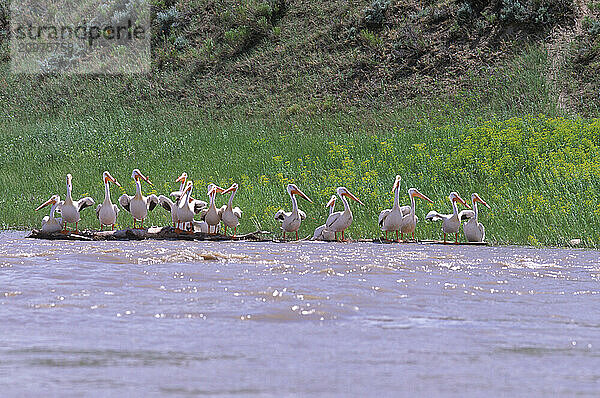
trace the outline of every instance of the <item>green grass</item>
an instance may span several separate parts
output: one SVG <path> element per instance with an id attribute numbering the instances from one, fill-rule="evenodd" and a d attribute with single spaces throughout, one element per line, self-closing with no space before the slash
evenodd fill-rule
<path id="1" fill-rule="evenodd" d="M 43 215 L 32 210 L 54 193 L 65 195 L 64 177 L 69 171 L 73 176 L 75 196 L 90 195 L 100 202 L 103 198 L 102 171 L 109 170 L 123 185 L 123 189 L 113 188 L 113 201 L 122 193 L 135 191 L 130 171 L 137 167 L 155 183 L 154 188 L 144 184 L 144 192 L 167 194 L 179 186 L 173 181 L 185 170 L 195 182 L 195 197 L 206 198 L 206 185 L 211 181 L 225 187 L 236 181 L 241 187 L 235 201 L 244 211 L 240 232 L 249 232 L 261 228 L 278 232 L 278 224 L 271 218 L 277 209 L 291 207 L 284 187 L 291 182 L 296 183 L 315 203 L 299 202 L 309 217 L 300 230 L 305 236 L 325 220 L 327 212 L 324 205 L 337 186 L 345 186 L 365 202 L 365 206 L 353 205 L 355 221 L 349 232 L 353 238 L 378 236 L 377 218 L 380 211 L 391 206 L 393 197 L 390 191 L 396 173 L 402 176 L 402 202 L 408 202 L 404 193 L 410 187 L 416 187 L 435 201 L 433 205 L 418 201 L 417 214 L 422 220 L 429 209 L 447 211 L 451 208 L 447 196 L 454 189 L 467 199 L 476 191 L 492 206 L 492 210 L 482 209 L 480 219 L 486 226 L 489 241 L 500 243 L 562 245 L 572 238 L 582 238 L 587 246 L 598 246 L 600 242 L 600 120 L 553 118 L 541 116 L 485 121 L 477 117 L 449 118 L 444 121 L 426 119 L 427 109 L 414 108 L 385 113 L 333 113 L 315 117 L 270 120 L 233 117 L 225 121 L 215 121 L 208 115 L 193 109 L 163 107 L 124 109 L 78 117 L 64 117 L 24 122 L 14 120 L 4 125 L 0 143 L 0 218 L 4 227 L 37 227 Z M 438 238 L 440 225 L 420 222 L 417 230 L 420 238 Z M 160 207 L 150 217 L 150 224 L 169 225 L 169 215 Z M 88 228 L 97 227 L 94 210 L 86 210 L 81 225 Z M 118 222 L 120 226 L 131 226 L 130 214 L 121 211 Z"/>

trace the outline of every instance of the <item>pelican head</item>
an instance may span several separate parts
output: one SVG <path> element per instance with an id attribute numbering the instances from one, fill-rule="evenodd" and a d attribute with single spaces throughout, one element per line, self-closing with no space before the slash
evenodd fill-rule
<path id="1" fill-rule="evenodd" d="M 236 192 L 237 191 L 239 187 L 237 183 L 233 183 L 228 189 L 220 193 L 224 194 L 234 191 L 232 192 Z"/>
<path id="2" fill-rule="evenodd" d="M 118 182 L 108 171 L 104 171 L 103 174 L 103 180 L 105 184 L 109 184 L 107 183 L 111 182 L 115 184 L 120 187 L 122 186 L 118 183 Z"/>
<path id="3" fill-rule="evenodd" d="M 216 185 L 217 184 L 210 183 L 207 187 L 208 190 L 207 195 L 210 196 L 214 193 L 221 193 L 225 190 L 224 189 Z"/>
<path id="4" fill-rule="evenodd" d="M 338 187 L 336 191 L 339 196 L 345 196 L 357 202 L 362 205 L 364 205 L 365 204 L 358 199 L 358 198 L 348 191 L 348 189 L 344 187 Z"/>
<path id="5" fill-rule="evenodd" d="M 35 211 L 37 211 L 49 205 L 53 205 L 59 202 L 60 200 L 60 196 L 58 195 L 53 195 L 45 202 L 35 209 Z"/>
<path id="6" fill-rule="evenodd" d="M 489 209 L 491 209 L 491 207 L 482 199 L 480 197 L 477 193 L 473 193 L 471 197 L 473 205 L 476 202 L 478 202 L 482 204 L 488 208 Z"/>
<path id="7" fill-rule="evenodd" d="M 454 192 L 451 192 L 449 196 L 450 201 L 453 202 L 458 202 L 460 203 L 467 208 L 470 209 L 470 206 L 460 197 L 458 193 Z"/>
<path id="8" fill-rule="evenodd" d="M 184 183 L 186 182 L 188 176 L 186 172 L 183 172 L 175 181 L 175 182 L 179 182 Z"/>
<path id="9" fill-rule="evenodd" d="M 431 199 L 421 193 L 415 188 L 410 188 L 408 191 L 409 197 L 417 197 L 427 201 L 431 203 L 434 203 Z"/>
<path id="10" fill-rule="evenodd" d="M 290 196 L 297 195 L 298 195 L 311 203 L 313 203 L 311 199 L 306 196 L 295 184 L 288 184 L 287 189 L 287 191 Z"/>
<path id="11" fill-rule="evenodd" d="M 137 181 L 141 178 L 142 179 L 151 185 L 153 185 L 148 178 L 141 173 L 139 169 L 134 169 L 132 173 L 132 178 L 136 181 Z"/>
<path id="12" fill-rule="evenodd" d="M 182 194 L 185 194 L 189 192 L 193 189 L 193 183 L 192 181 L 188 181 L 184 190 Z"/>
<path id="13" fill-rule="evenodd" d="M 330 207 L 334 207 L 337 199 L 335 195 L 332 195 L 330 199 L 327 203 L 325 207 L 327 208 Z"/>
<path id="14" fill-rule="evenodd" d="M 69 174 L 67 174 L 66 179 L 66 183 L 68 188 L 71 189 L 72 189 L 72 176 L 69 172 Z"/>
<path id="15" fill-rule="evenodd" d="M 399 188 L 400 180 L 401 182 L 401 177 L 400 175 L 396 175 L 395 181 L 391 192 L 393 193 Z"/>

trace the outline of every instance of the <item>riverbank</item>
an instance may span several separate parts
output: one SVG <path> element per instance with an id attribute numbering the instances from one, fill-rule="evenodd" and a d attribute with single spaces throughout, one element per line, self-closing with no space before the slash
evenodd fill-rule
<path id="1" fill-rule="evenodd" d="M 407 188 L 416 187 L 436 203 L 417 202 L 418 239 L 438 239 L 441 225 L 422 221 L 429 210 L 450 211 L 449 192 L 456 191 L 467 200 L 476 191 L 493 209 L 480 209 L 480 220 L 486 227 L 487 240 L 494 244 L 565 245 L 572 239 L 580 238 L 583 246 L 597 247 L 600 239 L 600 120 L 529 115 L 519 118 L 483 120 L 460 106 L 451 113 L 432 113 L 425 106 L 387 112 L 334 112 L 273 119 L 244 117 L 241 113 L 218 119 L 195 108 L 131 107 L 69 117 L 65 114 L 39 119 L 12 119 L 1 127 L 0 148 L 0 209 L 2 228 L 21 227 L 38 228 L 44 213 L 33 210 L 53 194 L 65 195 L 65 174 L 72 173 L 75 197 L 89 195 L 101 202 L 105 193 L 100 174 L 107 169 L 124 187 L 112 189 L 113 203 L 123 192 L 134 193 L 131 170 L 138 167 L 155 185 L 143 185 L 145 193 L 167 194 L 178 187 L 174 180 L 185 170 L 194 180 L 194 197 L 206 199 L 206 184 L 213 182 L 225 187 L 236 181 L 241 186 L 235 201 L 245 212 L 238 233 L 260 230 L 279 231 L 273 215 L 280 208 L 291 208 L 284 186 L 295 182 L 315 203 L 300 201 L 300 207 L 309 215 L 301 228 L 301 235 L 307 235 L 327 218 L 325 204 L 337 186 L 345 186 L 364 202 L 365 206 L 353 205 L 355 220 L 348 232 L 353 239 L 379 237 L 377 218 L 380 211 L 391 206 L 394 197 L 390 192 L 396 174 L 402 175 L 401 202 L 408 204 Z M 152 225 L 170 225 L 170 215 L 161 208 L 156 208 L 147 222 Z M 80 227 L 95 229 L 97 221 L 93 209 L 83 211 Z M 129 214 L 123 211 L 119 214 L 118 227 L 128 227 L 131 223 Z M 218 206 L 227 200 L 219 197 Z"/>

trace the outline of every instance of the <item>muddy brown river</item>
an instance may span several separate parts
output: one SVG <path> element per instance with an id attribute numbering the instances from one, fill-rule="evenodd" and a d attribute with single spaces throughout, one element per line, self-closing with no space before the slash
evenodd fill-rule
<path id="1" fill-rule="evenodd" d="M 597 396 L 600 392 L 600 257 L 598 251 L 580 250 L 410 244 L 263 243 L 158 241 L 116 242 L 62 242 L 24 239 L 26 232 L 1 232 L 0 237 L 0 386 L 3 396 L 35 397 L 128 396 L 341 396 L 508 396 Z"/>

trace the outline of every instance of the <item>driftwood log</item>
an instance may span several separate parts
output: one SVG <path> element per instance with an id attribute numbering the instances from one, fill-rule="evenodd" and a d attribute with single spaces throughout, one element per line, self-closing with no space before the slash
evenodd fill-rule
<path id="1" fill-rule="evenodd" d="M 39 230 L 33 230 L 27 238 L 54 240 L 89 241 L 108 241 L 112 240 L 125 241 L 150 239 L 157 240 L 185 240 L 208 241 L 236 241 L 240 240 L 251 241 L 271 241 L 271 239 L 264 237 L 272 233 L 264 231 L 258 231 L 251 233 L 233 237 L 219 234 L 208 234 L 200 232 L 189 233 L 185 232 L 177 233 L 173 227 L 152 227 L 145 229 L 129 229 L 110 231 L 89 231 L 91 230 L 80 231 L 76 234 L 71 232 L 64 234 L 60 232 L 52 233 L 45 233 Z"/>

